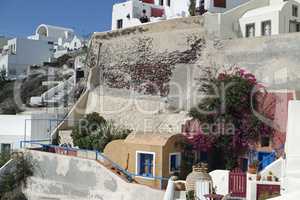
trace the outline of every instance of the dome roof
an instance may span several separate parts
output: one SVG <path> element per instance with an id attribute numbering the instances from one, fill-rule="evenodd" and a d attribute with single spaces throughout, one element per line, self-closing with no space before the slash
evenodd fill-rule
<path id="1" fill-rule="evenodd" d="M 212 178 L 207 172 L 207 165 L 205 164 L 198 164 L 194 166 L 193 167 L 193 172 L 192 172 L 187 176 L 186 181 L 186 190 L 189 191 L 195 191 L 195 186 L 197 181 L 211 182 L 212 184 Z"/>

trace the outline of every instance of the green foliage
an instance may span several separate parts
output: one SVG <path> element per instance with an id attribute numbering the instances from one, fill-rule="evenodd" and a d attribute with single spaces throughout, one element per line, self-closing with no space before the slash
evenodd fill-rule
<path id="1" fill-rule="evenodd" d="M 10 154 L 8 153 L 1 153 L 0 156 L 0 168 L 9 161 L 10 157 Z"/>
<path id="2" fill-rule="evenodd" d="M 121 139 L 125 139 L 131 131 L 127 129 L 120 127 L 116 127 L 111 121 L 107 121 L 97 113 L 94 113 L 86 115 L 74 128 L 71 135 L 74 145 L 80 148 L 84 149 L 95 150 L 103 151 L 106 145 L 110 142 L 114 140 Z"/>
<path id="3" fill-rule="evenodd" d="M 190 139 L 196 150 L 203 150 L 202 146 L 212 146 L 223 154 L 226 169 L 231 169 L 237 166 L 238 157 L 246 153 L 251 145 L 258 141 L 260 135 L 272 135 L 273 129 L 257 119 L 253 112 L 252 107 L 257 111 L 258 100 L 263 94 L 260 90 L 253 94 L 254 88 L 263 90 L 264 88 L 258 84 L 254 75 L 234 66 L 233 68 L 220 72 L 213 68 L 209 68 L 203 69 L 203 75 L 199 78 L 200 92 L 206 96 L 206 97 L 201 100 L 198 105 L 190 110 L 189 115 L 193 118 L 199 120 L 201 125 L 202 124 L 208 125 L 208 128 L 199 130 L 199 134 Z M 202 144 L 204 140 L 200 136 L 204 135 L 209 135 L 213 137 L 213 143 L 211 140 L 207 140 L 207 144 Z"/>
<path id="4" fill-rule="evenodd" d="M 3 87 L 1 86 L 7 82 L 7 77 L 5 68 L 4 70 L 3 68 L 0 72 L 0 87 Z"/>
<path id="5" fill-rule="evenodd" d="M 195 200 L 195 192 L 193 191 L 188 191 L 186 195 L 186 199 L 189 200 Z"/>
<path id="6" fill-rule="evenodd" d="M 195 16 L 196 14 L 196 0 L 190 0 L 189 11 L 189 12 L 191 16 Z"/>
<path id="7" fill-rule="evenodd" d="M 21 90 L 20 93 L 22 101 L 26 104 L 28 104 L 32 96 L 38 96 L 40 95 L 49 89 L 47 86 L 42 85 L 43 80 L 44 81 L 47 81 L 48 77 L 46 76 L 48 75 L 35 74 L 31 75 L 27 78 L 26 78 L 21 86 Z"/>
<path id="8" fill-rule="evenodd" d="M 59 67 L 64 66 L 62 65 L 67 64 L 68 60 L 72 58 L 73 57 L 67 54 L 62 55 L 61 57 L 57 58 L 56 64 L 57 63 Z"/>
<path id="9" fill-rule="evenodd" d="M 33 162 L 31 157 L 29 156 L 21 156 L 19 155 L 14 157 L 12 161 L 13 163 L 12 167 L 4 172 L 1 176 L 0 179 L 0 199 L 3 200 L 25 200 L 27 199 L 23 193 L 22 192 L 22 187 L 26 187 L 27 185 L 27 178 L 33 175 L 33 171 L 35 167 L 34 162 Z"/>

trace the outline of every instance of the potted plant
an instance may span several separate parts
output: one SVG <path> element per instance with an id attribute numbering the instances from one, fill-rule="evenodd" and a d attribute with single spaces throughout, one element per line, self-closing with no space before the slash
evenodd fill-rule
<path id="1" fill-rule="evenodd" d="M 272 181 L 273 179 L 273 175 L 272 171 L 270 171 L 267 177 L 267 181 Z"/>
<path id="2" fill-rule="evenodd" d="M 257 167 L 259 162 L 257 161 L 259 160 L 254 160 L 250 165 L 249 163 L 248 172 L 251 174 L 256 174 L 257 172 Z"/>
<path id="3" fill-rule="evenodd" d="M 256 178 L 257 181 L 260 181 L 261 179 L 261 175 L 259 173 Z"/>

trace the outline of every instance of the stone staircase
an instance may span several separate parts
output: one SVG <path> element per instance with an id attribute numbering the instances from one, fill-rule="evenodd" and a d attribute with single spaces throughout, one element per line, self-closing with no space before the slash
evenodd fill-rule
<path id="1" fill-rule="evenodd" d="M 74 81 L 75 76 L 71 76 L 67 81 L 61 82 L 56 86 L 51 88 L 45 92 L 39 97 L 32 97 L 30 101 L 30 103 L 32 106 L 39 105 L 60 105 L 64 103 L 64 98 L 65 98 L 73 91 L 75 86 Z"/>

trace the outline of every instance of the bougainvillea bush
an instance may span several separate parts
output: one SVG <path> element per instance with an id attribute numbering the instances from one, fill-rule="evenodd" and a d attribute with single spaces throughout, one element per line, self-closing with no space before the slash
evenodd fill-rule
<path id="1" fill-rule="evenodd" d="M 199 90 L 205 96 L 198 105 L 190 110 L 189 115 L 194 119 L 199 120 L 201 127 L 199 131 L 191 137 L 188 138 L 194 149 L 200 151 L 208 151 L 216 147 L 221 152 L 224 160 L 226 169 L 231 169 L 237 166 L 238 157 L 245 154 L 259 139 L 261 135 L 267 136 L 271 136 L 273 130 L 262 121 L 257 118 L 252 110 L 257 110 L 259 97 L 265 94 L 264 87 L 258 83 L 254 75 L 238 67 L 233 67 L 226 70 L 218 71 L 215 69 L 209 68 L 203 69 L 204 73 L 199 79 Z"/>

